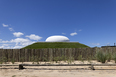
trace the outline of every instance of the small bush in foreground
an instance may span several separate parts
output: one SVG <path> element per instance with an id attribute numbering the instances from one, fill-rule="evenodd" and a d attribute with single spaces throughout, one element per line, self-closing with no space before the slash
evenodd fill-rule
<path id="1" fill-rule="evenodd" d="M 113 56 L 113 58 L 112 58 L 115 62 L 116 64 L 116 53 L 114 53 Z"/>
<path id="2" fill-rule="evenodd" d="M 59 57 L 55 57 L 54 60 L 56 63 L 59 61 Z"/>
<path id="3" fill-rule="evenodd" d="M 109 63 L 112 58 L 112 56 L 111 52 L 106 52 L 107 54 L 107 60 Z"/>
<path id="4" fill-rule="evenodd" d="M 1 60 L 0 58 L 0 64 L 4 63 L 3 62 L 2 58 Z"/>
<path id="5" fill-rule="evenodd" d="M 74 62 L 74 57 L 69 57 L 68 62 L 68 64 L 72 64 L 70 63 Z"/>
<path id="6" fill-rule="evenodd" d="M 6 65 L 7 61 L 7 58 L 5 57 L 3 57 L 3 61 Z"/>
<path id="7" fill-rule="evenodd" d="M 12 64 L 16 63 L 15 62 L 15 59 L 13 57 L 11 60 Z"/>
<path id="8" fill-rule="evenodd" d="M 20 60 L 22 63 L 22 65 L 24 61 L 24 57 L 21 57 Z"/>
<path id="9" fill-rule="evenodd" d="M 97 51 L 96 53 L 96 57 L 97 61 L 104 63 L 106 62 L 107 58 L 107 53 L 101 51 Z"/>
<path id="10" fill-rule="evenodd" d="M 61 59 L 62 60 L 65 62 L 69 59 L 68 58 L 67 56 L 62 56 Z"/>

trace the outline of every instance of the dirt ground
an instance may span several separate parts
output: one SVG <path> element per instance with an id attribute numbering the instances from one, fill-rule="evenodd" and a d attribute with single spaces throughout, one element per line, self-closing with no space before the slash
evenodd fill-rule
<path id="1" fill-rule="evenodd" d="M 20 70 L 19 71 L 18 66 L 3 66 L 1 67 L 0 68 L 0 77 L 116 77 L 116 66 L 107 66 L 99 67 L 95 67 L 96 70 L 90 70 L 89 66 L 30 66 L 32 67 L 28 66 L 25 66 L 26 69 Z M 100 64 L 99 62 L 93 61 L 90 63 L 96 64 Z M 82 62 L 77 61 L 74 63 L 78 64 L 82 64 L 82 63 Z M 32 62 L 24 62 L 24 64 L 32 64 Z M 114 62 L 112 61 L 110 62 L 107 63 L 109 64 L 114 64 Z M 83 64 L 89 64 L 89 63 L 85 61 L 86 62 L 83 62 Z M 16 62 L 15 64 L 21 64 L 20 62 Z M 11 64 L 10 62 L 9 64 Z"/>
<path id="2" fill-rule="evenodd" d="M 41 70 L 27 69 L 22 70 L 14 69 L 0 69 L 0 77 L 116 77 L 116 70 L 94 70 L 96 71 L 90 70 Z"/>

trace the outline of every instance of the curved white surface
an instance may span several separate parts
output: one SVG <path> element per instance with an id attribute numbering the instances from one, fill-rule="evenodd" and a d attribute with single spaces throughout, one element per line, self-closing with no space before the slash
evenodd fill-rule
<path id="1" fill-rule="evenodd" d="M 59 35 L 55 36 L 51 36 L 46 39 L 46 42 L 69 42 L 70 41 L 67 37 L 63 36 L 57 36 Z"/>

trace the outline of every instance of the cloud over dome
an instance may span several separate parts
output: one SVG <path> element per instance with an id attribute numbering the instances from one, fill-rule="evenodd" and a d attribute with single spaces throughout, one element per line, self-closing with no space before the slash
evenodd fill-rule
<path id="1" fill-rule="evenodd" d="M 30 34 L 32 35 L 27 36 L 29 35 L 25 36 L 32 40 L 37 40 L 37 41 L 43 38 L 39 36 L 34 34 Z"/>
<path id="2" fill-rule="evenodd" d="M 19 36 L 25 35 L 21 32 L 15 32 L 12 34 L 16 37 L 21 37 Z"/>

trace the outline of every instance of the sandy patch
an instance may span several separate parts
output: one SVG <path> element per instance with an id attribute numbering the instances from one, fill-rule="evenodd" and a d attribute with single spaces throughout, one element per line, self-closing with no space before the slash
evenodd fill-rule
<path id="1" fill-rule="evenodd" d="M 28 69 L 20 70 L 14 69 L 16 70 L 12 69 L 3 69 L 5 70 L 0 70 L 0 77 L 116 77 L 116 73 L 115 75 L 116 71 L 114 70 L 94 70 L 96 71 L 90 70 L 40 70 Z"/>
<path id="2" fill-rule="evenodd" d="M 94 68 L 98 70 L 90 70 L 89 66 L 30 66 L 32 67 L 28 66 L 23 66 L 27 69 L 20 70 L 19 71 L 18 66 L 4 66 L 0 67 L 0 77 L 116 77 L 116 66 L 97 66 Z M 73 63 L 78 64 L 88 64 L 91 63 L 87 61 L 81 62 L 83 61 L 76 61 Z M 91 61 L 92 64 L 102 64 L 99 62 L 95 61 Z M 24 62 L 24 64 L 32 64 L 32 62 Z M 114 61 L 110 61 L 112 62 L 108 62 L 108 64 L 114 64 Z M 21 64 L 21 62 L 15 62 L 15 64 Z M 43 64 L 46 62 L 41 62 L 41 64 Z M 53 64 L 59 64 L 57 63 L 53 62 L 55 63 Z M 61 62 L 63 64 L 67 64 L 62 62 Z M 10 64 L 12 63 L 7 63 Z M 103 69 L 105 70 L 100 70 Z M 111 70 L 106 70 L 109 69 Z"/>

